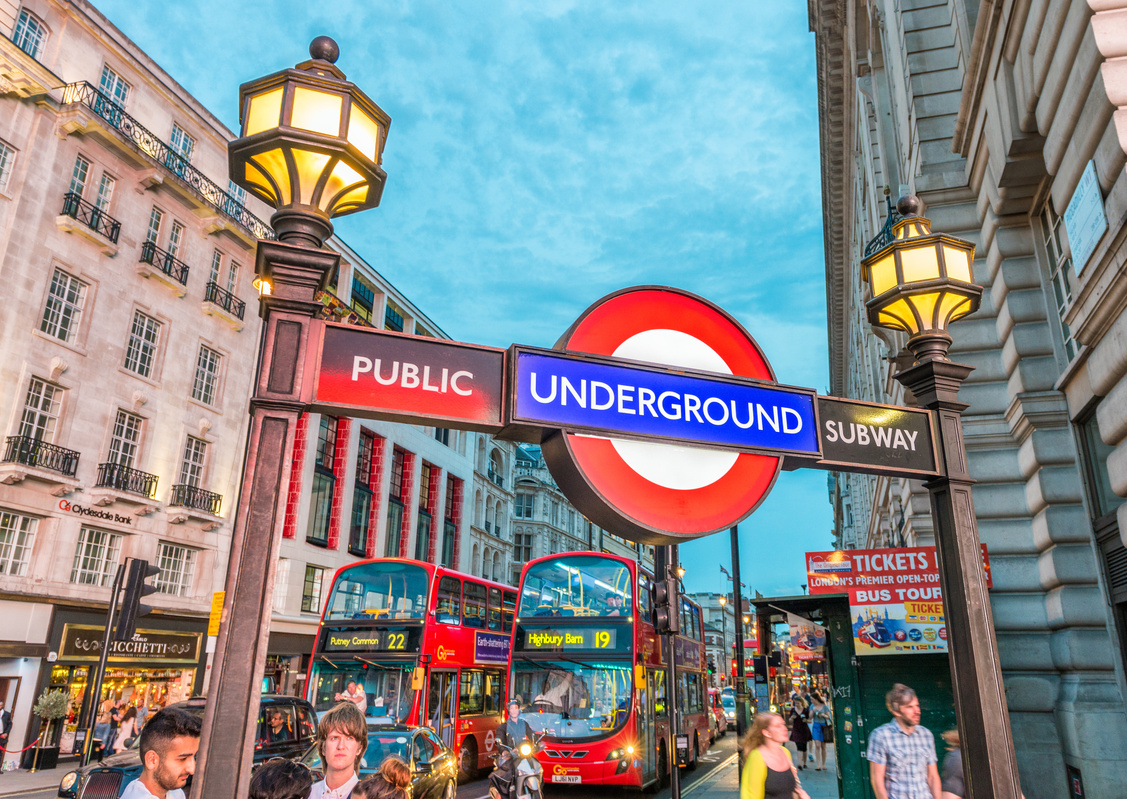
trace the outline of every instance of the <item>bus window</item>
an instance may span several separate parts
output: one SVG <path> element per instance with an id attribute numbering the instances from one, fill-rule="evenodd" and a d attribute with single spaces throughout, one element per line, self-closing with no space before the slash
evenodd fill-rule
<path id="1" fill-rule="evenodd" d="M 488 630 L 498 631 L 502 630 L 501 590 L 502 589 L 491 587 L 488 590 Z"/>
<path id="2" fill-rule="evenodd" d="M 345 571 L 336 579 L 326 607 L 325 621 L 350 620 L 425 619 L 430 578 L 425 568 L 412 564 L 380 561 L 360 564 Z"/>
<path id="3" fill-rule="evenodd" d="M 640 619 L 651 622 L 652 604 L 652 581 L 650 576 L 643 572 L 639 572 L 638 579 L 638 604 Z"/>
<path id="4" fill-rule="evenodd" d="M 485 622 L 486 587 L 482 584 L 467 581 L 464 586 L 464 600 L 462 624 L 467 627 L 484 628 Z"/>
<path id="5" fill-rule="evenodd" d="M 667 718 L 667 713 L 665 683 L 666 673 L 664 669 L 660 669 L 651 672 L 651 678 L 653 689 L 655 712 L 656 718 Z"/>
<path id="6" fill-rule="evenodd" d="M 484 713 L 488 715 L 499 715 L 503 712 L 502 701 L 505 678 L 503 672 L 496 670 L 487 670 L 484 676 Z"/>
<path id="7" fill-rule="evenodd" d="M 461 673 L 458 709 L 459 716 L 472 715 L 479 715 L 483 713 L 484 702 L 483 683 L 483 671 L 477 670 L 463 669 Z"/>
<path id="8" fill-rule="evenodd" d="M 438 622 L 448 624 L 458 624 L 460 620 L 461 594 L 461 580 L 447 575 L 440 580 L 437 595 L 436 617 Z"/>
<path id="9" fill-rule="evenodd" d="M 512 631 L 516 608 L 516 592 L 505 590 L 503 593 L 503 631 L 508 633 Z"/>
<path id="10" fill-rule="evenodd" d="M 620 561 L 593 555 L 577 555 L 551 559 L 530 568 L 523 579 L 519 613 L 520 617 L 549 616 L 629 616 L 633 606 L 632 577 L 629 567 Z"/>
<path id="11" fill-rule="evenodd" d="M 633 688 L 632 667 L 628 662 L 588 664 L 577 661 L 513 661 L 513 696 L 519 698 L 528 713 L 522 716 L 535 732 L 545 732 L 550 736 L 574 739 L 601 737 L 616 731 L 625 724 L 631 710 Z"/>

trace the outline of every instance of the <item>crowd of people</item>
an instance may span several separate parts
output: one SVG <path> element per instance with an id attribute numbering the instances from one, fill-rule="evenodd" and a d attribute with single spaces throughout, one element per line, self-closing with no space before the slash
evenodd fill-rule
<path id="1" fill-rule="evenodd" d="M 94 738 L 99 742 L 103 753 L 117 753 L 127 748 L 144 727 L 150 716 L 160 710 L 160 705 L 150 706 L 147 702 L 139 705 L 107 698 L 99 707 L 95 725 Z"/>

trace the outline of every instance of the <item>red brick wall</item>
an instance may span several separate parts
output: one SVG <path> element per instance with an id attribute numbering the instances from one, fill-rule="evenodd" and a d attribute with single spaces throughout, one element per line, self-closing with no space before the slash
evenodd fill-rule
<path id="1" fill-rule="evenodd" d="M 342 512 L 345 494 L 352 495 L 345 483 L 345 477 L 349 447 L 349 443 L 352 419 L 345 417 L 337 418 L 337 426 L 333 464 L 333 472 L 335 479 L 335 487 L 330 516 L 328 536 L 328 548 L 333 549 L 339 548 Z"/>
<path id="2" fill-rule="evenodd" d="M 292 465 L 284 518 L 283 533 L 284 538 L 296 538 L 297 518 L 302 485 L 302 467 L 306 450 L 309 414 L 304 414 L 297 419 L 292 456 Z"/>

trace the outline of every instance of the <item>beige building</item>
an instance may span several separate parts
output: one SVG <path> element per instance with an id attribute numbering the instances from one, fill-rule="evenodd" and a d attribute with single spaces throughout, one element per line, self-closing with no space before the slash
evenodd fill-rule
<path id="1" fill-rule="evenodd" d="M 904 362 L 903 339 L 866 324 L 859 264 L 864 248 L 886 222 L 885 194 L 918 193 L 935 229 L 976 243 L 974 277 L 985 289 L 981 311 L 953 326 L 953 359 L 976 367 L 963 389 L 965 435 L 981 539 L 989 547 L 994 583 L 991 598 L 1023 789 L 1030 799 L 1070 796 L 1119 797 L 1127 761 L 1125 650 L 1127 631 L 1127 313 L 1127 226 L 1127 110 L 1127 4 L 1121 0 L 1021 2 L 946 0 L 811 0 L 810 21 L 817 47 L 832 394 L 881 402 L 909 401 L 892 375 Z M 933 536 L 926 490 L 917 482 L 839 474 L 835 490 L 838 544 L 847 548 L 929 544 Z"/>

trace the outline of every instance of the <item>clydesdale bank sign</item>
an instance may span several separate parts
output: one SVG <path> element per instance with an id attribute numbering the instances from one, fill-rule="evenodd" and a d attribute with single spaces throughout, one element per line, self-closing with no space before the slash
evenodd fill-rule
<path id="1" fill-rule="evenodd" d="M 315 326 L 307 362 L 314 363 L 303 392 L 310 410 L 487 432 L 499 438 L 540 444 L 550 470 L 567 497 L 586 517 L 624 537 L 649 544 L 674 544 L 730 528 L 751 513 L 770 491 L 780 471 L 806 467 L 923 478 L 938 476 L 932 415 L 927 411 L 819 396 L 811 389 L 780 385 L 758 344 L 737 321 L 713 303 L 675 288 L 647 286 L 616 291 L 589 307 L 550 350 L 514 345 L 506 350 L 330 323 Z"/>

